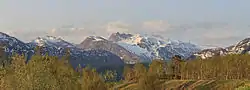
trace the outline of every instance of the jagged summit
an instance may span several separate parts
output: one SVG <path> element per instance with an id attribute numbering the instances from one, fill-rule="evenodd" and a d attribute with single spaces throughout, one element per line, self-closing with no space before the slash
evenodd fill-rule
<path id="1" fill-rule="evenodd" d="M 127 39 L 133 36 L 132 34 L 122 33 L 119 32 L 115 33 L 111 34 L 111 35 L 108 40 L 117 42 L 118 41 L 125 39 Z"/>

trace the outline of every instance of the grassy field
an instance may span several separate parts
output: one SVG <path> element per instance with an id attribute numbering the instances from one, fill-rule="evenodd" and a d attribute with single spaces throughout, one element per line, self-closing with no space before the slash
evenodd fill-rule
<path id="1" fill-rule="evenodd" d="M 163 89 L 161 90 L 250 90 L 250 83 L 249 81 L 237 80 L 204 80 L 197 80 L 199 81 L 191 80 L 170 80 L 168 81 L 161 81 L 161 85 Z M 137 82 L 126 82 L 128 83 L 124 83 L 116 86 L 112 89 L 115 90 L 139 90 L 135 88 L 137 87 Z"/>

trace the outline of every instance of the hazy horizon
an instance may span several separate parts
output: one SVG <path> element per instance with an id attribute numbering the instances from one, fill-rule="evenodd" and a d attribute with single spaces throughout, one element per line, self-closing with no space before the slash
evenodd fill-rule
<path id="1" fill-rule="evenodd" d="M 210 0 L 204 1 L 198 0 L 186 1 L 164 0 L 136 0 L 138 1 L 130 0 L 119 0 L 121 1 L 113 0 L 104 1 L 74 0 L 24 0 L 20 1 L 14 0 L 0 0 L 0 31 L 16 37 L 23 41 L 27 42 L 39 36 L 44 36 L 49 35 L 58 37 L 58 36 L 62 37 L 66 40 L 75 43 L 79 43 L 85 39 L 84 37 L 92 35 L 103 36 L 107 38 L 111 33 L 118 32 L 140 33 L 157 34 L 171 39 L 185 41 L 190 41 L 195 44 L 202 45 L 206 45 L 208 44 L 220 46 L 228 46 L 250 36 L 250 6 L 248 5 L 250 1 L 242 0 Z"/>

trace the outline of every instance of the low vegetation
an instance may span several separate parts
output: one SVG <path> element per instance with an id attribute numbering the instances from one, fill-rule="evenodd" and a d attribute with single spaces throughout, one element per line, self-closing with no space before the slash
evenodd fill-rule
<path id="1" fill-rule="evenodd" d="M 165 62 L 164 60 L 153 60 L 147 67 L 147 64 L 138 63 L 134 65 L 128 65 L 124 66 L 124 70 L 120 71 L 120 68 L 116 70 L 110 70 L 98 71 L 92 67 L 89 66 L 85 67 L 72 68 L 72 67 L 68 60 L 67 55 L 65 57 L 61 58 L 45 55 L 46 56 L 34 55 L 27 63 L 24 55 L 15 55 L 7 58 L 3 55 L 1 56 L 0 79 L 0 88 L 3 90 L 71 90 L 149 90 L 182 89 L 186 89 L 209 90 L 213 89 L 224 90 L 230 90 L 234 89 L 241 90 L 248 90 L 250 86 L 249 82 L 250 76 L 250 55 L 232 55 L 217 57 L 210 58 L 205 60 L 197 59 L 195 60 L 183 61 L 180 57 L 176 56 L 169 62 Z M 7 60 L 12 62 L 6 62 L 6 58 Z M 121 73 L 116 73 L 124 71 Z"/>

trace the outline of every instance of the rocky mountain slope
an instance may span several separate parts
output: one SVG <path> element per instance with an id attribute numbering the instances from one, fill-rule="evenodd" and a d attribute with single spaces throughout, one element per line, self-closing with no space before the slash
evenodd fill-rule
<path id="1" fill-rule="evenodd" d="M 11 52 L 15 52 L 20 54 L 24 54 L 28 52 L 30 49 L 30 47 L 28 45 L 14 37 L 8 35 L 4 33 L 0 32 L 0 43 L 3 48 L 5 48 L 5 52 L 9 53 Z"/>
<path id="2" fill-rule="evenodd" d="M 149 57 L 151 60 L 154 59 L 162 59 L 167 60 L 171 59 L 171 57 L 175 55 L 179 55 L 183 58 L 187 58 L 189 57 L 200 50 L 196 45 L 189 43 L 167 39 L 163 38 L 164 37 L 146 35 L 134 34 L 130 34 L 122 33 L 116 32 L 118 33 L 113 33 L 109 38 L 109 40 L 115 42 L 120 45 L 139 56 Z"/>
<path id="3" fill-rule="evenodd" d="M 124 60 L 124 62 L 128 63 L 132 63 L 139 62 L 139 61 L 141 58 L 135 54 L 128 51 L 128 50 L 117 44 L 107 40 L 102 37 L 96 36 L 90 36 L 86 38 L 83 42 L 78 45 L 78 48 L 81 48 L 87 50 L 105 50 L 110 52 L 118 56 L 122 59 Z"/>

